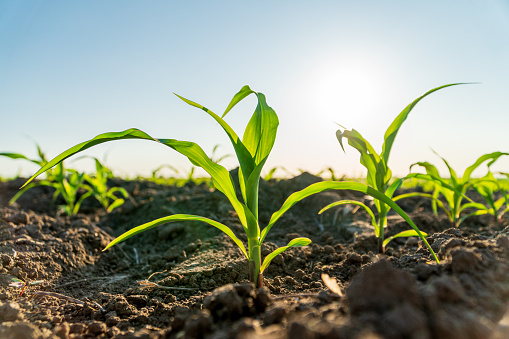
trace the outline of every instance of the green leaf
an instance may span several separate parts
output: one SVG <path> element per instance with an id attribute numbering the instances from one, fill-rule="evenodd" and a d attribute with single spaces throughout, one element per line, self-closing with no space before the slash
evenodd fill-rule
<path id="1" fill-rule="evenodd" d="M 265 258 L 262 264 L 260 269 L 260 273 L 263 273 L 270 263 L 276 256 L 290 248 L 295 247 L 307 246 L 307 245 L 311 243 L 311 240 L 307 238 L 296 238 L 290 241 L 287 246 L 281 247 L 272 252 L 268 255 Z"/>
<path id="2" fill-rule="evenodd" d="M 330 204 L 321 209 L 317 214 L 321 214 L 327 210 L 336 206 L 350 204 L 356 205 L 361 207 L 364 208 L 371 218 L 371 220 L 372 224 L 375 229 L 376 238 L 380 236 L 380 232 L 378 224 L 377 224 L 375 216 L 371 209 L 363 203 L 359 201 L 353 200 L 340 200 L 342 201 L 337 201 Z"/>
<path id="3" fill-rule="evenodd" d="M 239 102 L 247 96 L 252 93 L 256 94 L 258 101 L 257 106 L 245 130 L 242 143 L 233 130 L 222 118 L 208 109 L 196 103 L 177 95 L 180 98 L 189 104 L 205 111 L 215 119 L 223 128 L 228 135 L 236 152 L 240 164 L 239 177 L 239 182 L 243 198 L 246 204 L 254 215 L 257 216 L 258 196 L 258 184 L 261 170 L 274 144 L 279 122 L 275 112 L 266 102 L 265 96 L 261 93 L 254 92 L 248 86 L 244 86 L 234 97 L 223 115 L 223 117 Z"/>
<path id="4" fill-rule="evenodd" d="M 137 234 L 163 224 L 180 221 L 198 221 L 206 223 L 217 228 L 222 231 L 230 237 L 237 245 L 245 256 L 249 258 L 246 251 L 244 245 L 231 230 L 230 228 L 223 224 L 213 220 L 203 217 L 194 215 L 182 214 L 177 214 L 165 217 L 154 220 L 136 227 L 124 233 L 115 239 L 106 246 L 103 250 L 104 251 L 113 246 Z"/>
<path id="5" fill-rule="evenodd" d="M 318 182 L 290 195 L 283 204 L 281 208 L 273 214 L 267 226 L 262 230 L 260 242 L 262 242 L 267 234 L 278 219 L 290 208 L 295 204 L 305 198 L 317 193 L 332 190 L 352 190 L 362 192 L 380 200 L 392 208 L 405 219 L 418 234 L 422 233 L 404 211 L 392 200 L 382 193 L 369 186 L 356 182 Z M 439 261 L 434 252 L 424 237 L 425 236 L 420 236 L 438 263 Z"/>
<path id="6" fill-rule="evenodd" d="M 114 209 L 124 204 L 125 202 L 125 200 L 120 198 L 121 199 L 117 199 L 112 202 L 107 209 L 108 214 L 109 213 Z"/>
<path id="7" fill-rule="evenodd" d="M 474 203 L 469 203 L 463 204 L 459 210 L 461 212 L 466 209 L 469 208 L 473 208 L 479 210 L 484 210 L 486 211 L 490 209 L 481 203 L 472 202 Z"/>
<path id="8" fill-rule="evenodd" d="M 413 197 L 423 197 L 427 198 L 432 199 L 434 203 L 438 205 L 441 209 L 442 208 L 449 218 L 451 220 L 452 220 L 452 216 L 450 211 L 447 209 L 443 203 L 437 196 L 426 193 L 418 192 L 410 192 L 412 193 L 407 193 L 399 195 L 393 198 L 395 202 L 400 200 L 403 199 Z M 435 214 L 437 214 L 435 210 L 434 209 Z"/>
<path id="9" fill-rule="evenodd" d="M 368 184 L 378 189 L 379 189 L 377 175 L 382 175 L 382 177 L 385 177 L 385 172 L 377 174 L 378 166 L 379 161 L 380 163 L 380 158 L 371 145 L 367 140 L 363 138 L 361 134 L 357 130 L 352 129 L 351 131 L 347 130 L 343 131 L 339 130 L 335 133 L 344 152 L 344 148 L 342 142 L 342 137 L 347 138 L 348 144 L 357 150 L 361 155 L 360 159 L 360 163 L 367 169 L 367 178 Z"/>
<path id="10" fill-rule="evenodd" d="M 262 93 L 257 93 L 258 101 L 257 107 L 246 128 L 244 133 L 242 142 L 248 150 L 253 158 L 256 165 L 262 163 L 268 156 L 271 151 L 275 141 L 279 121 L 275 112 L 271 107 L 267 105 L 265 97 Z"/>
<path id="11" fill-rule="evenodd" d="M 3 152 L 1 154 L 0 152 L 0 156 L 4 156 L 13 159 L 21 159 L 26 160 L 41 166 L 42 164 L 42 162 L 37 160 L 27 158 L 25 155 L 17 153 Z"/>
<path id="12" fill-rule="evenodd" d="M 110 141 L 128 139 L 138 139 L 154 141 L 161 143 L 171 148 L 184 155 L 194 164 L 201 167 L 211 175 L 214 184 L 217 189 L 227 196 L 239 216 L 242 224 L 246 226 L 246 219 L 243 204 L 239 202 L 236 196 L 233 182 L 229 173 L 225 168 L 220 165 L 213 163 L 201 148 L 201 147 L 194 143 L 185 141 L 180 141 L 172 139 L 156 139 L 144 132 L 134 128 L 132 128 L 124 131 L 105 133 L 99 135 L 89 140 L 79 144 L 63 152 L 51 160 L 34 174 L 22 187 L 26 185 L 36 177 L 47 170 L 71 156 L 97 145 Z"/>
<path id="13" fill-rule="evenodd" d="M 456 173 L 452 167 L 451 167 L 446 159 L 442 157 L 436 152 L 433 149 L 433 151 L 436 155 L 440 157 L 445 164 L 449 171 L 451 178 L 453 184 L 452 185 L 453 187 L 457 187 L 460 185 L 466 183 L 463 181 L 460 182 L 460 181 Z"/>
<path id="14" fill-rule="evenodd" d="M 403 231 L 395 235 L 389 237 L 384 240 L 383 245 L 384 247 L 391 241 L 396 238 L 403 237 L 419 236 L 419 234 L 414 230 L 406 230 L 408 231 Z M 424 232 L 420 232 L 426 237 L 428 235 Z"/>
<path id="15" fill-rule="evenodd" d="M 238 136 L 230 126 L 220 117 L 212 111 L 205 107 L 192 101 L 175 94 L 179 98 L 190 105 L 201 109 L 207 113 L 218 122 L 223 129 L 227 134 L 234 148 L 236 154 L 239 161 L 240 167 L 247 173 L 251 173 L 255 166 L 255 163 L 251 156 L 251 155 Z"/>
<path id="16" fill-rule="evenodd" d="M 467 168 L 465 171 L 462 179 L 463 183 L 465 183 L 469 180 L 471 175 L 473 171 L 483 163 L 488 160 L 492 160 L 488 163 L 488 167 L 490 167 L 494 162 L 498 160 L 498 158 L 504 155 L 509 155 L 509 153 L 499 152 L 494 152 L 487 154 L 483 155 L 477 159 L 475 163 Z"/>
<path id="17" fill-rule="evenodd" d="M 258 104 L 245 130 L 242 142 L 248 150 L 253 158 L 255 163 L 255 168 L 250 172 L 245 171 L 242 167 L 242 177 L 245 181 L 245 203 L 257 218 L 258 202 L 258 189 L 259 181 L 262 169 L 273 147 L 275 140 L 279 123 L 278 118 L 274 110 L 266 104 L 265 96 L 261 93 L 257 93 Z"/>
<path id="18" fill-rule="evenodd" d="M 257 93 L 250 89 L 251 88 L 247 85 L 246 85 L 241 88 L 241 89 L 232 99 L 222 116 L 223 119 L 229 111 L 238 103 L 242 100 L 249 95 L 253 93 Z"/>
<path id="19" fill-rule="evenodd" d="M 405 108 L 396 118 L 391 124 L 387 130 L 384 136 L 384 141 L 381 154 L 379 155 L 382 157 L 387 165 L 392 146 L 399 130 L 404 121 L 406 120 L 409 114 L 416 105 L 421 100 L 430 94 L 444 88 L 462 84 L 469 84 L 467 83 L 453 83 L 434 88 L 428 91 L 416 99 Z"/>
<path id="20" fill-rule="evenodd" d="M 385 193 L 389 198 L 392 198 L 396 190 L 398 190 L 401 186 L 404 180 L 405 179 L 398 178 L 389 186 Z"/>

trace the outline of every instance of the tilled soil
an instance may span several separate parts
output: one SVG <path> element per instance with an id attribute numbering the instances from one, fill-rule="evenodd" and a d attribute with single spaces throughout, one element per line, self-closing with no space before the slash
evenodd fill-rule
<path id="1" fill-rule="evenodd" d="M 241 240 L 247 240 L 236 215 L 226 198 L 206 184 L 196 185 L 191 183 L 183 187 L 163 186 L 149 182 L 116 180 L 113 184 L 125 187 L 134 199 L 108 215 L 97 204 L 87 202 L 79 215 L 71 218 L 58 215 L 56 206 L 50 203 L 52 190 L 42 187 L 31 189 L 12 206 L 6 204 L 24 180 L 0 182 L 0 338 L 364 338 L 509 338 L 509 319 L 504 318 L 509 300 L 509 219 L 503 219 L 501 225 L 487 217 L 468 218 L 459 228 L 452 228 L 446 216 L 432 214 L 429 201 L 415 197 L 400 202 L 419 228 L 429 234 L 428 240 L 442 262 L 438 265 L 418 238 L 397 238 L 389 244 L 385 255 L 376 254 L 377 242 L 365 212 L 348 207 L 318 215 L 318 211 L 328 203 L 347 198 L 372 203 L 367 197 L 348 191 L 322 193 L 298 203 L 271 230 L 262 249 L 263 256 L 297 236 L 309 237 L 313 242 L 310 246 L 292 249 L 275 258 L 264 274 L 264 287 L 258 290 L 248 283 L 247 262 L 235 244 L 217 229 L 200 223 L 174 223 L 161 226 L 140 234 L 104 252 L 103 248 L 115 237 L 133 227 L 160 217 L 177 213 L 197 214 L 217 220 L 231 227 Z M 260 221 L 265 225 L 289 194 L 321 179 L 307 173 L 292 179 L 260 183 Z M 410 227 L 398 215 L 390 215 L 387 233 L 391 235 Z M 322 273 L 336 279 L 340 291 L 333 292 L 324 284 Z M 14 278 L 28 282 L 25 290 L 10 285 Z"/>

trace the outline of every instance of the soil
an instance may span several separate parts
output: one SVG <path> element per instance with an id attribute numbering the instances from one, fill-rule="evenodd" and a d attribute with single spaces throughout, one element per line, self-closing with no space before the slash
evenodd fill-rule
<path id="1" fill-rule="evenodd" d="M 28 190 L 13 206 L 7 204 L 24 180 L 0 182 L 0 338 L 330 338 L 509 338 L 509 237 L 509 219 L 503 218 L 501 224 L 488 217 L 471 217 L 458 228 L 453 228 L 445 215 L 433 215 L 429 201 L 419 198 L 404 199 L 400 204 L 419 227 L 429 235 L 428 240 L 442 262 L 438 265 L 418 238 L 398 238 L 389 243 L 385 255 L 376 254 L 377 242 L 366 213 L 347 206 L 318 215 L 318 211 L 328 203 L 347 198 L 373 203 L 368 197 L 349 191 L 326 192 L 306 199 L 289 210 L 270 232 L 262 248 L 263 256 L 297 236 L 309 237 L 313 241 L 310 246 L 291 249 L 276 257 L 264 274 L 264 287 L 256 289 L 248 281 L 248 264 L 235 244 L 217 229 L 200 223 L 185 222 L 163 225 L 140 234 L 104 252 L 103 248 L 115 237 L 133 227 L 160 217 L 176 213 L 196 214 L 217 220 L 231 227 L 241 240 L 247 240 L 235 212 L 225 197 L 205 184 L 189 183 L 182 187 L 164 186 L 147 181 L 124 181 L 116 178 L 112 184 L 126 188 L 134 199 L 108 214 L 90 199 L 75 218 L 59 215 L 55 204 L 51 203 L 52 189 L 39 187 Z M 306 173 L 294 178 L 260 183 L 260 220 L 264 226 L 290 193 L 322 179 Z M 390 215 L 387 235 L 411 228 L 397 215 Z M 325 284 L 321 274 L 326 274 L 335 279 L 339 288 Z M 13 277 L 27 282 L 26 290 L 11 285 Z"/>

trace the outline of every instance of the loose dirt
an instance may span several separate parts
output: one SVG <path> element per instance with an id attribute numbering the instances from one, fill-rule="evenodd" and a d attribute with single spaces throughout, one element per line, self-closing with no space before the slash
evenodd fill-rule
<path id="1" fill-rule="evenodd" d="M 359 199 L 370 205 L 372 201 L 360 194 L 348 191 L 323 193 L 298 203 L 271 230 L 262 249 L 263 256 L 297 236 L 309 237 L 313 241 L 310 246 L 292 249 L 275 258 L 265 273 L 264 287 L 257 290 L 248 281 L 247 262 L 233 242 L 218 230 L 204 224 L 189 222 L 167 224 L 140 234 L 104 252 L 101 251 L 112 239 L 131 228 L 159 217 L 177 213 L 196 214 L 217 220 L 231 227 L 241 240 L 246 240 L 235 212 L 225 197 L 205 184 L 197 185 L 190 183 L 182 187 L 156 185 L 152 182 L 116 180 L 113 184 L 125 187 L 134 199 L 108 215 L 93 201 L 84 205 L 80 214 L 71 218 L 58 215 L 56 205 L 51 203 L 52 189 L 40 187 L 29 190 L 12 206 L 7 203 L 24 180 L 0 182 L 0 338 L 337 338 L 509 338 L 509 315 L 505 317 L 509 300 L 509 219 L 503 218 L 501 225 L 487 217 L 470 218 L 456 230 L 443 215 L 434 216 L 428 200 L 416 198 L 401 201 L 401 206 L 421 229 L 429 234 L 428 241 L 441 260 L 440 264 L 435 263 L 426 247 L 416 238 L 397 238 L 389 244 L 385 255 L 376 255 L 377 243 L 366 213 L 347 206 L 318 215 L 318 211 L 327 204 L 342 199 Z M 305 173 L 292 179 L 260 183 L 260 218 L 263 226 L 291 193 L 322 179 Z M 387 233 L 391 235 L 410 227 L 398 215 L 390 215 Z M 324 284 L 322 273 L 336 279 L 340 290 L 335 294 Z M 14 278 L 28 282 L 25 290 L 10 285 Z"/>

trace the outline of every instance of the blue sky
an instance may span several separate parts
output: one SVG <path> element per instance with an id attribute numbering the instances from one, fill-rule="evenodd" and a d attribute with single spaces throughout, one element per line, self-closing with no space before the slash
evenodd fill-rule
<path id="1" fill-rule="evenodd" d="M 35 140 L 50 157 L 100 133 L 137 127 L 157 138 L 172 138 L 197 142 L 208 153 L 218 143 L 220 154 L 233 153 L 229 140 L 217 124 L 203 112 L 182 103 L 172 91 L 199 103 L 221 114 L 235 93 L 245 84 L 266 95 L 268 103 L 278 112 L 280 124 L 275 146 L 266 167 L 283 166 L 296 174 L 300 168 L 315 172 L 331 166 L 339 173 L 355 176 L 364 175 L 357 152 L 348 146 L 343 154 L 335 137 L 336 122 L 359 131 L 377 150 L 381 149 L 385 130 L 404 107 L 428 89 L 452 82 L 478 82 L 482 84 L 458 86 L 442 90 L 424 99 L 413 111 L 398 134 L 389 164 L 397 175 L 407 175 L 409 165 L 418 161 L 441 162 L 431 149 L 436 150 L 461 172 L 482 154 L 497 151 L 509 151 L 509 2 L 492 0 L 457 1 L 259 1 L 251 3 L 236 1 L 4 1 L 0 2 L 0 152 L 16 152 L 35 157 Z M 102 158 L 107 154 L 106 163 L 119 175 L 148 174 L 161 164 L 171 164 L 184 171 L 191 167 L 187 159 L 168 148 L 145 141 L 116 141 L 99 146 L 85 153 Z M 255 97 L 244 100 L 226 119 L 240 136 L 255 107 Z M 0 176 L 29 175 L 38 168 L 22 161 L 0 159 Z M 70 158 L 67 166 L 89 170 L 93 168 L 91 161 Z M 492 169 L 509 172 L 509 159 L 501 159 Z M 224 163 L 229 169 L 237 165 L 233 158 Z"/>

